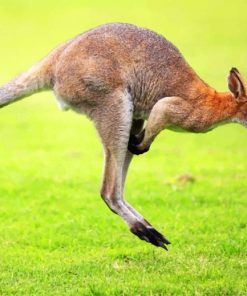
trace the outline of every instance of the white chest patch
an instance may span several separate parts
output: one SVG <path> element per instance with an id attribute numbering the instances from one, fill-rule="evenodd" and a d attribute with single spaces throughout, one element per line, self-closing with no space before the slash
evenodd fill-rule
<path id="1" fill-rule="evenodd" d="M 56 94 L 55 97 L 60 110 L 65 111 L 66 111 L 70 109 L 69 105 L 64 102 L 61 97 L 57 96 Z"/>

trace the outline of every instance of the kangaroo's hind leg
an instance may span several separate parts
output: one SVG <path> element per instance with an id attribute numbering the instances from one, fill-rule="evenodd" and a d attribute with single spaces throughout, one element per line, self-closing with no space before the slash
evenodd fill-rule
<path id="1" fill-rule="evenodd" d="M 99 112 L 95 111 L 94 121 L 104 147 L 105 155 L 105 164 L 101 196 L 112 211 L 122 217 L 122 218 L 127 224 L 132 232 L 140 238 L 157 246 L 165 248 L 165 245 L 170 243 L 157 231 L 139 214 L 129 205 L 126 204 L 123 198 L 123 170 L 126 158 L 127 148 L 131 127 L 133 111 L 132 104 L 129 96 L 120 91 L 116 91 L 110 96 L 112 96 L 111 100 L 108 100 L 109 106 L 106 102 L 102 110 L 102 104 Z"/>
<path id="2" fill-rule="evenodd" d="M 143 128 L 144 122 L 144 120 L 140 119 L 134 119 L 132 122 L 132 124 L 130 132 L 130 137 L 137 137 L 141 132 Z M 123 169 L 123 176 L 122 181 L 123 179 L 123 184 L 122 184 L 124 187 L 124 183 L 125 183 L 128 170 L 130 163 L 133 157 L 133 153 L 127 150 L 124 164 Z"/>
<path id="3" fill-rule="evenodd" d="M 123 167 L 122 176 L 122 187 L 124 190 L 124 187 L 126 180 L 127 175 L 129 167 L 130 164 L 133 158 L 134 154 L 127 150 Z M 132 123 L 130 134 L 130 137 L 137 137 L 140 132 L 142 131 L 144 123 L 144 120 L 140 119 L 136 120 L 135 118 Z M 126 204 L 130 211 L 138 218 L 142 218 L 143 217 L 126 202 Z"/>

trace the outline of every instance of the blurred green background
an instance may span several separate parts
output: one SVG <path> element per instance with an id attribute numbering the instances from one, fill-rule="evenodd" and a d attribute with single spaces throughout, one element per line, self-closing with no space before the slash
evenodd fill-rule
<path id="1" fill-rule="evenodd" d="M 247 289 L 247 245 L 246 223 L 247 211 L 247 169 L 246 156 L 247 132 L 243 127 L 236 125 L 225 126 L 205 135 L 181 134 L 164 131 L 153 144 L 150 153 L 134 159 L 127 182 L 126 198 L 158 229 L 163 232 L 172 243 L 168 253 L 144 243 L 133 236 L 119 218 L 109 211 L 99 196 L 102 165 L 102 150 L 92 124 L 84 117 L 70 112 L 64 113 L 59 111 L 51 92 L 36 95 L 1 110 L 0 125 L 0 295 L 247 295 Z M 117 1 L 64 1 L 0 0 L 0 80 L 1 84 L 29 67 L 59 44 L 86 30 L 108 22 L 127 22 L 152 29 L 162 34 L 176 45 L 201 77 L 218 90 L 227 91 L 226 78 L 231 67 L 236 66 L 247 79 L 247 24 L 246 20 L 247 2 L 242 0 L 230 1 Z M 190 174 L 191 178 L 180 178 L 185 174 Z"/>

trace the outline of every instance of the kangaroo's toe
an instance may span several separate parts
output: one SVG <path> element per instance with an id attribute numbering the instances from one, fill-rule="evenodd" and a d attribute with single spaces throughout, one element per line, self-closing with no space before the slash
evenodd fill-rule
<path id="1" fill-rule="evenodd" d="M 139 138 L 138 140 L 138 137 L 134 135 L 130 135 L 128 146 L 128 150 L 132 153 L 136 155 L 139 155 L 144 153 L 148 151 L 150 147 L 148 147 L 144 149 L 140 149 L 138 146 L 140 143 L 141 142 Z"/>
<path id="2" fill-rule="evenodd" d="M 138 221 L 130 228 L 131 232 L 137 236 L 142 240 L 144 240 L 158 247 L 161 247 L 168 251 L 167 246 L 167 245 L 171 243 L 160 233 L 150 225 L 151 226 L 147 226 L 143 223 L 139 221 Z"/>

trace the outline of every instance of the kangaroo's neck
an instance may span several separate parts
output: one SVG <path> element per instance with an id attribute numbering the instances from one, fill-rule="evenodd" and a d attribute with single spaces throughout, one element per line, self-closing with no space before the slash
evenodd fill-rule
<path id="1" fill-rule="evenodd" d="M 237 104 L 235 99 L 233 95 L 229 92 L 225 93 L 221 93 L 216 91 L 212 88 L 202 82 L 203 83 L 198 83 L 196 87 L 193 87 L 188 97 L 192 107 L 191 112 L 191 117 L 195 117 L 195 128 L 198 132 L 210 130 L 221 124 L 229 122 L 233 119 L 237 111 Z"/>

